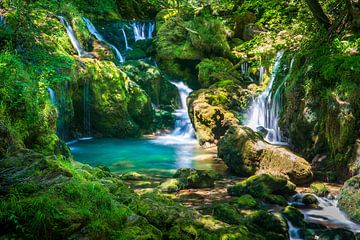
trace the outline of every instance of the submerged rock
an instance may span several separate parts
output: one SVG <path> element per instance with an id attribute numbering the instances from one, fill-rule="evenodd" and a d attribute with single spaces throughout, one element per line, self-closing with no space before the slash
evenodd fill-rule
<path id="1" fill-rule="evenodd" d="M 285 176 L 293 182 L 297 184 L 301 184 L 310 181 L 313 175 L 310 164 L 304 159 L 285 148 L 271 145 L 262 140 L 260 136 L 253 132 L 250 128 L 240 126 L 232 127 L 220 141 L 218 147 L 218 156 L 223 159 L 230 169 L 233 172 L 242 176 L 249 176 L 257 173 L 264 172 Z"/>
<path id="2" fill-rule="evenodd" d="M 348 215 L 355 220 L 355 221 L 360 222 L 360 175 L 357 175 L 346 181 L 340 192 L 339 201 L 339 206 L 343 211 L 347 212 Z"/>

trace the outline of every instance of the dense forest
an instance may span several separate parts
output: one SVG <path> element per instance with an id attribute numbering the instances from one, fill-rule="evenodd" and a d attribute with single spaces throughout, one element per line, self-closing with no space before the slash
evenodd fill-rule
<path id="1" fill-rule="evenodd" d="M 360 240 L 360 0 L 354 0 L 29 0 L 1 0 L 0 8 L 0 239 L 242 239 L 277 240 L 283 239 Z"/>

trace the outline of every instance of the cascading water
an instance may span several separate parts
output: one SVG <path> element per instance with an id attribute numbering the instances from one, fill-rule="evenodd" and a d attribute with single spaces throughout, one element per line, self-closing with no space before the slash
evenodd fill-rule
<path id="1" fill-rule="evenodd" d="M 81 57 L 85 56 L 85 52 L 82 47 L 80 43 L 76 37 L 75 33 L 72 28 L 71 26 L 63 16 L 59 16 L 57 17 L 61 20 L 60 21 L 64 26 L 66 28 L 67 34 L 68 35 L 71 42 L 73 46 L 76 50 L 78 52 L 78 56 Z"/>
<path id="2" fill-rule="evenodd" d="M 49 94 L 51 103 L 54 105 L 56 105 L 56 99 L 54 90 L 52 88 L 48 87 L 47 90 Z"/>
<path id="3" fill-rule="evenodd" d="M 126 33 L 123 27 L 122 30 L 122 31 L 125 43 L 126 50 L 132 50 L 131 46 L 130 48 L 129 46 L 127 38 Z"/>
<path id="4" fill-rule="evenodd" d="M 194 139 L 194 136 L 195 132 L 189 117 L 187 104 L 186 102 L 187 98 L 192 91 L 192 89 L 191 89 L 182 82 L 172 82 L 173 85 L 176 86 L 179 92 L 180 96 L 180 108 L 175 111 L 176 120 L 175 124 L 175 128 L 171 135 L 174 136 L 186 139 Z"/>
<path id="5" fill-rule="evenodd" d="M 146 22 L 148 23 L 142 22 L 134 22 L 130 25 L 133 27 L 134 37 L 135 41 L 149 39 L 151 39 L 154 31 L 155 29 L 155 23 L 151 22 Z"/>
<path id="6" fill-rule="evenodd" d="M 0 15 L 0 26 L 3 25 L 5 25 L 5 16 L 4 15 Z"/>
<path id="7" fill-rule="evenodd" d="M 248 115 L 248 120 L 247 125 L 255 131 L 260 127 L 264 127 L 267 131 L 265 139 L 269 142 L 275 144 L 285 144 L 282 140 L 281 132 L 278 124 L 280 107 L 279 97 L 273 98 L 271 91 L 274 81 L 280 69 L 281 61 L 284 54 L 284 50 L 282 50 L 277 53 L 274 66 L 270 80 L 266 88 L 259 96 L 254 99 L 249 108 Z M 280 91 L 279 93 L 274 95 L 280 95 Z"/>
<path id="8" fill-rule="evenodd" d="M 264 77 L 266 68 L 263 66 L 260 67 L 259 76 L 259 84 L 262 84 L 264 81 Z"/>
<path id="9" fill-rule="evenodd" d="M 85 17 L 83 17 L 84 22 L 85 22 L 88 29 L 91 34 L 96 37 L 96 39 L 104 43 L 110 47 L 111 48 L 112 48 L 116 55 L 116 57 L 121 63 L 125 61 L 124 57 L 122 55 L 118 49 L 113 45 L 106 41 L 102 35 L 98 32 L 96 28 L 92 23 L 90 20 Z"/>

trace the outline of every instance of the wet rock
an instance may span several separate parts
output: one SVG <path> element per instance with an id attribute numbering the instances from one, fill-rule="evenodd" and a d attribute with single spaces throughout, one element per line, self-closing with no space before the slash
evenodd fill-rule
<path id="1" fill-rule="evenodd" d="M 289 221 L 290 221 L 293 226 L 300 228 L 300 227 L 304 227 L 305 224 L 304 219 L 304 215 L 296 208 L 292 206 L 287 206 L 282 212 L 283 216 Z"/>
<path id="2" fill-rule="evenodd" d="M 306 206 L 308 207 L 315 208 L 318 206 L 318 201 L 315 195 L 311 194 L 305 194 L 302 199 L 302 203 Z"/>
<path id="3" fill-rule="evenodd" d="M 311 185 L 310 184 L 311 192 L 320 197 L 326 197 L 329 192 L 329 191 L 325 184 L 321 183 L 313 183 Z"/>
<path id="4" fill-rule="evenodd" d="M 219 174 L 212 170 L 201 170 L 186 168 L 181 168 L 183 169 L 178 169 L 174 176 L 174 178 L 180 178 L 182 182 L 186 183 L 185 189 L 186 188 L 209 188 L 214 187 L 214 184 L 215 180 L 218 180 L 222 178 L 221 174 Z"/>
<path id="5" fill-rule="evenodd" d="M 295 193 L 296 186 L 290 182 L 286 178 L 279 176 L 274 176 L 267 174 L 263 174 L 259 175 L 255 175 L 233 186 L 229 186 L 227 190 L 230 195 L 239 196 L 245 194 L 249 194 L 255 198 L 259 198 L 266 199 L 264 198 L 271 194 L 289 196 Z"/>
<path id="6" fill-rule="evenodd" d="M 304 159 L 285 148 L 271 145 L 265 142 L 255 133 L 250 128 L 239 126 L 233 126 L 228 131 L 224 137 L 220 141 L 218 147 L 218 156 L 223 159 L 231 171 L 241 176 L 249 176 L 261 172 L 265 172 L 285 176 L 293 182 L 299 184 L 307 182 L 311 180 L 313 175 L 312 173 L 310 164 Z"/>
<path id="7" fill-rule="evenodd" d="M 345 183 L 340 192 L 339 199 L 339 206 L 343 211 L 347 212 L 348 215 L 355 220 L 355 221 L 360 222 L 360 175 L 358 175 L 351 178 L 347 181 Z"/>

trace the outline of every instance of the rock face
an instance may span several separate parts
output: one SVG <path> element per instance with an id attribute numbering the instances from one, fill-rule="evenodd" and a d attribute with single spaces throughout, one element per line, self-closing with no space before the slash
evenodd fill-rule
<path id="1" fill-rule="evenodd" d="M 235 126 L 230 128 L 224 137 L 220 141 L 218 147 L 218 154 L 225 162 L 232 171 L 241 176 L 249 176 L 257 173 L 264 172 L 285 176 L 296 184 L 308 182 L 313 177 L 310 164 L 304 159 L 298 156 L 285 148 L 271 145 L 263 141 L 260 136 L 253 132 L 250 128 L 238 126 Z"/>
<path id="2" fill-rule="evenodd" d="M 188 101 L 189 115 L 196 132 L 197 138 L 202 146 L 209 146 L 216 145 L 218 141 L 226 132 L 231 125 L 235 125 L 240 123 L 239 118 L 240 113 L 245 110 L 251 95 L 251 92 L 240 87 L 237 81 L 230 81 L 225 80 L 212 85 L 209 89 L 202 89 L 194 92 L 189 96 Z"/>
<path id="3" fill-rule="evenodd" d="M 353 177 L 346 182 L 345 183 L 341 190 L 339 200 L 339 207 L 343 210 L 348 213 L 350 217 L 354 219 L 355 221 L 360 222 L 360 175 L 358 175 Z"/>

